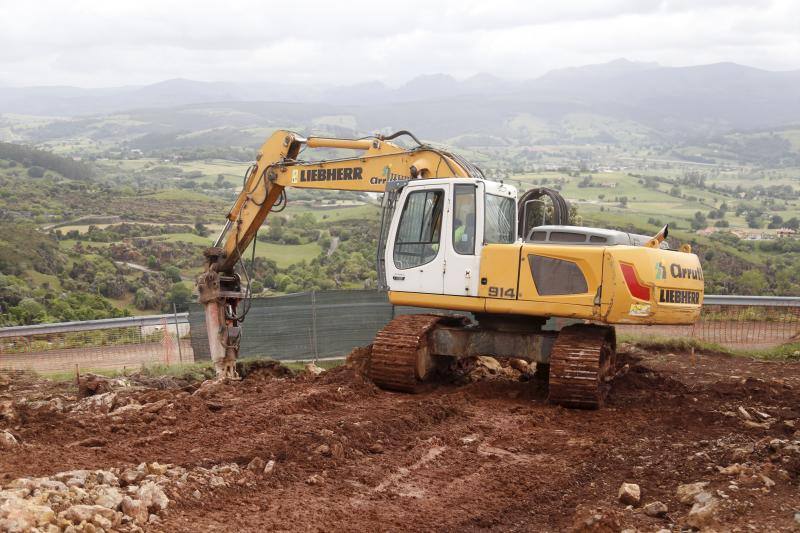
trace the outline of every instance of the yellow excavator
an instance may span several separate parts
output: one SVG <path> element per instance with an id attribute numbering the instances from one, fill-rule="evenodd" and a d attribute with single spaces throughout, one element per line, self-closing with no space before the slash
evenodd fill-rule
<path id="1" fill-rule="evenodd" d="M 211 356 L 219 377 L 237 377 L 235 366 L 241 335 L 241 321 L 248 305 L 249 283 L 243 284 L 235 268 L 269 213 L 285 207 L 287 187 L 382 193 L 380 236 L 377 257 L 378 282 L 392 304 L 470 313 L 475 320 L 437 314 L 402 315 L 395 318 L 376 335 L 365 372 L 382 389 L 416 392 L 454 358 L 489 355 L 522 359 L 536 363 L 537 373 L 549 373 L 549 401 L 569 407 L 596 408 L 602 404 L 615 374 L 616 339 L 613 324 L 692 324 L 699 315 L 704 292 L 703 273 L 697 256 L 684 244 L 679 251 L 668 249 L 666 225 L 654 238 L 601 228 L 568 226 L 568 204 L 555 190 L 531 189 L 518 199 L 515 187 L 486 179 L 480 169 L 456 154 L 423 143 L 407 131 L 358 139 L 307 137 L 288 131 L 275 131 L 262 146 L 216 242 L 205 253 L 207 264 L 197 281 L 199 300 L 204 306 Z M 355 150 L 351 157 L 308 160 L 301 158 L 307 149 Z M 552 225 L 541 225 L 541 205 L 549 197 Z M 547 325 L 550 318 L 563 318 L 570 323 L 557 330 Z M 409 149 L 395 139 L 406 136 L 415 144 Z"/>

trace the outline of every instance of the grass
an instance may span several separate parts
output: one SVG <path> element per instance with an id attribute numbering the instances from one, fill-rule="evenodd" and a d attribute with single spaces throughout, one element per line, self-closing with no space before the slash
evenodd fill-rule
<path id="1" fill-rule="evenodd" d="M 800 360 L 800 342 L 790 343 L 767 349 L 755 350 L 732 349 L 717 344 L 690 338 L 682 338 L 650 336 L 620 335 L 618 339 L 620 343 L 625 342 L 645 350 L 658 351 L 687 352 L 694 348 L 697 352 L 728 355 L 733 356 L 743 356 L 769 360 L 783 361 L 790 360 Z"/>
<path id="2" fill-rule="evenodd" d="M 202 361 L 198 362 L 168 365 L 162 364 L 143 365 L 135 369 L 120 370 L 116 369 L 81 369 L 81 374 L 91 373 L 113 378 L 121 378 L 136 373 L 151 377 L 171 377 L 196 381 L 213 378 L 214 372 L 211 361 Z M 75 381 L 75 371 L 66 371 L 64 372 L 40 373 L 39 376 L 56 381 Z M 327 359 L 316 362 L 317 366 L 328 370 L 344 364 L 344 359 Z M 313 361 L 309 359 L 304 361 L 295 361 L 282 363 L 283 365 L 296 372 L 304 370 L 306 363 Z M 261 360 L 265 358 L 257 358 L 252 357 L 239 359 L 244 365 L 255 360 Z"/>
<path id="3" fill-rule="evenodd" d="M 300 206 L 292 206 L 291 201 L 286 213 L 296 214 L 306 212 L 311 212 L 318 220 L 335 221 L 354 219 L 368 219 L 372 218 L 380 212 L 380 208 L 376 205 L 368 204 L 356 206 L 342 207 L 338 207 L 327 209 L 323 208 Z"/>
<path id="4" fill-rule="evenodd" d="M 320 255 L 322 248 L 316 243 L 311 243 L 300 245 L 293 245 L 258 242 L 256 248 L 256 256 L 276 261 L 279 268 L 284 268 L 304 260 L 308 262 Z M 250 257 L 250 249 L 242 255 L 248 258 Z"/>

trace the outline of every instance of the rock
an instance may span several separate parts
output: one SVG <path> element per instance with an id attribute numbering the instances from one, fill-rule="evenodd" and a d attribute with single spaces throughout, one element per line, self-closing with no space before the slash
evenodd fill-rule
<path id="1" fill-rule="evenodd" d="M 148 523 L 153 524 L 160 522 L 161 520 L 159 516 L 155 514 L 150 514 L 148 519 Z"/>
<path id="2" fill-rule="evenodd" d="M 169 401 L 170 400 L 164 399 L 155 402 L 144 405 L 141 409 L 143 412 L 150 413 L 158 413 L 162 409 L 168 405 Z"/>
<path id="3" fill-rule="evenodd" d="M 720 508 L 719 500 L 712 498 L 703 503 L 695 503 L 692 507 L 687 517 L 686 522 L 688 525 L 699 529 L 713 525 L 716 520 L 716 514 Z"/>
<path id="4" fill-rule="evenodd" d="M 156 475 L 160 476 L 166 473 L 170 466 L 171 465 L 162 465 L 157 462 L 153 462 L 146 466 L 146 470 L 149 474 Z"/>
<path id="5" fill-rule="evenodd" d="M 529 373 L 531 369 L 530 365 L 527 361 L 520 359 L 515 358 L 511 358 L 508 362 L 510 367 L 514 369 L 523 374 Z"/>
<path id="6" fill-rule="evenodd" d="M 315 474 L 306 479 L 306 483 L 310 485 L 317 485 L 324 484 L 325 481 L 323 477 L 318 474 Z"/>
<path id="7" fill-rule="evenodd" d="M 798 524 L 800 524 L 800 511 L 796 511 L 794 515 L 794 521 Z"/>
<path id="8" fill-rule="evenodd" d="M 100 527 L 104 531 L 109 531 L 113 528 L 113 523 L 108 519 L 99 514 L 95 514 L 92 519 L 92 523 Z"/>
<path id="9" fill-rule="evenodd" d="M 324 369 L 318 366 L 313 362 L 309 362 L 304 366 L 304 370 L 308 373 L 314 375 L 319 375 L 325 371 Z"/>
<path id="10" fill-rule="evenodd" d="M 659 501 L 655 501 L 647 504 L 643 507 L 643 511 L 647 516 L 656 517 L 662 517 L 668 513 L 668 507 L 663 502 Z"/>
<path id="11" fill-rule="evenodd" d="M 693 501 L 695 503 L 705 504 L 713 499 L 713 495 L 709 492 L 704 490 L 698 493 L 694 496 Z"/>
<path id="12" fill-rule="evenodd" d="M 66 445 L 66 447 L 102 447 L 106 445 L 106 441 L 98 437 L 91 437 L 78 441 L 76 441 Z"/>
<path id="13" fill-rule="evenodd" d="M 639 485 L 632 483 L 622 483 L 618 492 L 618 498 L 621 503 L 628 505 L 635 505 L 639 503 L 641 495 L 641 493 Z"/>
<path id="14" fill-rule="evenodd" d="M 94 490 L 96 494 L 95 499 L 95 504 L 111 509 L 117 510 L 122 502 L 123 497 L 119 490 L 113 487 L 101 486 Z"/>
<path id="15" fill-rule="evenodd" d="M 11 532 L 26 532 L 38 527 L 43 527 L 55 521 L 55 514 L 49 506 L 39 505 L 32 501 L 16 497 L 12 497 L 4 502 L 0 508 L 0 514 L 3 518 L 0 521 L 0 530 Z"/>
<path id="16" fill-rule="evenodd" d="M 147 506 L 140 500 L 126 496 L 122 498 L 121 506 L 122 512 L 126 515 L 132 518 L 134 522 L 141 525 L 147 523 L 148 517 L 149 515 Z"/>
<path id="17" fill-rule="evenodd" d="M 321 444 L 315 449 L 315 453 L 319 455 L 330 456 L 331 452 L 330 447 L 326 444 Z"/>
<path id="18" fill-rule="evenodd" d="M 198 500 L 202 498 L 202 495 L 200 491 L 196 489 L 196 490 L 193 491 L 192 495 L 195 499 L 199 499 Z"/>
<path id="19" fill-rule="evenodd" d="M 761 423 L 749 420 L 747 420 L 743 421 L 743 423 L 746 427 L 750 428 L 759 429 L 769 429 L 771 425 L 770 422 L 763 422 Z"/>
<path id="20" fill-rule="evenodd" d="M 745 469 L 740 463 L 735 463 L 726 467 L 717 467 L 719 472 L 724 475 L 738 475 L 744 473 Z"/>
<path id="21" fill-rule="evenodd" d="M 8 488 L 22 488 L 30 490 L 28 491 L 41 490 L 56 492 L 65 492 L 69 489 L 65 484 L 59 481 L 47 478 L 19 478 L 8 484 Z"/>
<path id="22" fill-rule="evenodd" d="M 771 418 L 772 418 L 769 414 L 756 410 L 754 410 L 754 412 L 759 419 L 763 420 L 767 420 Z"/>
<path id="23" fill-rule="evenodd" d="M 215 488 L 223 487 L 227 486 L 227 484 L 225 480 L 220 476 L 211 476 L 210 480 L 209 478 L 209 483 L 210 487 Z"/>
<path id="24" fill-rule="evenodd" d="M 256 456 L 249 462 L 246 468 L 251 471 L 258 472 L 263 472 L 266 465 L 265 461 L 261 457 Z"/>
<path id="25" fill-rule="evenodd" d="M 0 449 L 7 448 L 12 448 L 18 446 L 19 444 L 18 440 L 9 432 L 3 429 L 0 433 Z"/>
<path id="26" fill-rule="evenodd" d="M 376 454 L 380 454 L 383 453 L 384 449 L 381 443 L 376 442 L 372 444 L 371 444 L 368 449 L 370 453 Z"/>
<path id="27" fill-rule="evenodd" d="M 137 483 L 145 477 L 145 473 L 136 469 L 125 469 L 120 476 L 120 480 L 126 484 L 129 485 Z"/>
<path id="28" fill-rule="evenodd" d="M 150 511 L 158 511 L 166 509 L 169 503 L 169 499 L 161 488 L 153 482 L 148 481 L 143 483 L 139 488 L 137 492 L 138 497 Z"/>
<path id="29" fill-rule="evenodd" d="M 273 460 L 269 460 L 266 464 L 265 468 L 264 469 L 264 475 L 268 475 L 272 474 L 275 468 L 275 461 Z"/>
<path id="30" fill-rule="evenodd" d="M 9 488 L 7 489 L 0 490 L 0 501 L 3 501 L 14 498 L 24 498 L 28 496 L 31 492 L 28 488 Z"/>
<path id="31" fill-rule="evenodd" d="M 752 421 L 753 419 L 752 415 L 744 408 L 744 407 L 740 406 L 738 408 L 738 412 L 741 417 L 745 420 Z"/>
<path id="32" fill-rule="evenodd" d="M 121 406 L 111 412 L 115 415 L 119 415 L 136 412 L 137 413 L 142 410 L 143 406 L 137 403 L 133 403 Z"/>
<path id="33" fill-rule="evenodd" d="M 478 366 L 481 366 L 487 369 L 492 373 L 498 373 L 502 371 L 502 367 L 498 361 L 492 357 L 488 356 L 478 356 L 475 361 Z"/>
<path id="34" fill-rule="evenodd" d="M 12 424 L 16 422 L 18 418 L 17 412 L 13 405 L 13 401 L 9 400 L 0 401 L 0 419 L 5 420 L 7 423 Z"/>
<path id="35" fill-rule="evenodd" d="M 73 505 L 57 516 L 61 519 L 67 520 L 75 524 L 79 524 L 83 521 L 99 525 L 95 519 L 98 516 L 108 521 L 110 527 L 116 526 L 120 522 L 122 515 L 114 510 L 98 505 Z"/>
<path id="36" fill-rule="evenodd" d="M 86 398 L 91 396 L 100 395 L 104 393 L 110 393 L 112 389 L 112 380 L 104 376 L 88 373 L 78 377 L 78 398 Z"/>
<path id="37" fill-rule="evenodd" d="M 480 435 L 476 433 L 472 433 L 474 434 L 471 434 L 461 438 L 460 440 L 462 444 L 467 445 L 475 442 L 480 439 Z"/>
<path id="38" fill-rule="evenodd" d="M 770 488 L 774 487 L 776 483 L 772 479 L 767 476 L 763 474 L 759 474 L 759 476 L 766 488 Z"/>
<path id="39" fill-rule="evenodd" d="M 693 504 L 695 496 L 704 490 L 709 483 L 707 482 L 697 482 L 693 483 L 679 485 L 676 490 L 676 495 L 679 501 L 684 504 Z"/>
<path id="40" fill-rule="evenodd" d="M 330 446 L 331 454 L 335 459 L 340 460 L 345 457 L 345 450 L 343 444 L 339 442 L 335 442 Z"/>

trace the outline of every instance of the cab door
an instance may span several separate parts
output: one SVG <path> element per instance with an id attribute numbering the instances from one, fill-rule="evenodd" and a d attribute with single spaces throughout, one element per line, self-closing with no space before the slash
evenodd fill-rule
<path id="1" fill-rule="evenodd" d="M 386 274 L 389 290 L 396 291 L 420 293 L 443 294 L 445 262 L 445 242 L 442 236 L 447 209 L 448 193 L 449 184 L 413 185 L 405 187 L 399 202 L 400 206 L 395 213 L 386 247 Z"/>
<path id="2" fill-rule="evenodd" d="M 446 219 L 445 229 L 447 244 L 444 278 L 444 294 L 458 296 L 478 296 L 479 276 L 483 229 L 483 183 L 474 181 L 468 182 L 460 183 L 456 182 L 451 184 L 451 197 L 449 213 Z"/>

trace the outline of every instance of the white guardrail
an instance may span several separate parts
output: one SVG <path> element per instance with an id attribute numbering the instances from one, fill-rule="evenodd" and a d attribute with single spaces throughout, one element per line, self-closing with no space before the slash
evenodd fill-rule
<path id="1" fill-rule="evenodd" d="M 32 336 L 57 333 L 76 332 L 131 327 L 160 326 L 165 323 L 172 327 L 176 324 L 188 324 L 188 312 L 174 314 L 152 315 L 94 320 L 41 324 L 0 328 L 0 338 Z"/>

